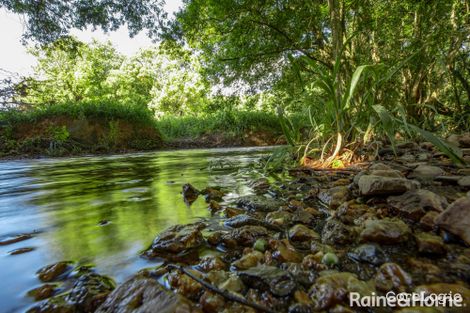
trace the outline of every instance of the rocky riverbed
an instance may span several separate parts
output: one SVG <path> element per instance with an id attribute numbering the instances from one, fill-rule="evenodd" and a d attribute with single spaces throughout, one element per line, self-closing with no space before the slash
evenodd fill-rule
<path id="1" fill-rule="evenodd" d="M 223 201 L 226 190 L 215 187 L 198 190 L 189 184 L 183 186 L 183 197 L 189 206 L 197 197 L 204 197 L 213 216 L 196 223 L 173 226 L 160 233 L 142 254 L 143 258 L 165 262 L 156 267 L 143 270 L 118 287 L 110 278 L 98 274 L 90 267 L 63 262 L 46 266 L 38 271 L 38 278 L 45 284 L 28 293 L 39 302 L 31 308 L 31 312 L 344 312 L 468 312 L 469 308 L 367 308 L 349 307 L 349 294 L 353 292 L 363 295 L 385 295 L 388 291 L 462 294 L 465 304 L 470 304 L 470 167 L 457 167 L 426 143 L 400 144 L 397 157 L 388 151 L 382 151 L 377 160 L 338 170 L 292 169 L 287 180 L 273 182 L 266 179 L 254 180 L 251 185 L 255 195 L 241 197 L 229 203 Z M 456 138 L 468 161 L 470 155 L 470 139 Z"/>

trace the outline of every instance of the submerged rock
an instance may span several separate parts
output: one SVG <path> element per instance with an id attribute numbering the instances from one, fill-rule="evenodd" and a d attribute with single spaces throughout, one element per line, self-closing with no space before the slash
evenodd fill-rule
<path id="1" fill-rule="evenodd" d="M 189 183 L 184 185 L 183 184 L 182 191 L 183 198 L 186 204 L 191 205 L 198 197 L 200 193 L 197 189 L 190 184 Z"/>
<path id="2" fill-rule="evenodd" d="M 367 196 L 388 195 L 397 194 L 401 194 L 407 191 L 414 190 L 419 188 L 419 183 L 415 181 L 404 178 L 390 177 L 371 175 L 364 175 L 359 178 L 358 184 L 359 190 L 362 195 Z"/>
<path id="3" fill-rule="evenodd" d="M 411 232 L 407 224 L 400 220 L 395 218 L 386 218 L 379 220 L 374 220 L 376 219 L 366 221 L 364 230 L 360 233 L 360 241 L 365 242 L 374 242 L 384 244 L 395 244 L 399 243 L 404 242 L 408 239 Z"/>
<path id="4" fill-rule="evenodd" d="M 33 297 L 35 301 L 40 301 L 51 297 L 55 294 L 57 285 L 52 284 L 46 284 L 29 291 L 28 292 L 28 296 Z"/>
<path id="5" fill-rule="evenodd" d="M 225 192 L 224 192 L 218 188 L 208 187 L 199 192 L 201 193 L 200 194 L 204 195 L 206 202 L 210 202 L 211 200 L 218 201 L 222 201 L 225 194 Z"/>
<path id="6" fill-rule="evenodd" d="M 30 239 L 34 236 L 31 234 L 20 234 L 18 235 L 6 237 L 0 239 L 0 246 L 7 245 L 15 243 L 29 239 Z"/>
<path id="7" fill-rule="evenodd" d="M 67 262 L 63 261 L 61 262 L 55 263 L 42 268 L 37 272 L 38 277 L 41 281 L 45 282 L 49 282 L 54 280 L 69 270 L 71 270 L 71 265 L 70 267 L 71 262 Z"/>
<path id="8" fill-rule="evenodd" d="M 277 296 L 286 296 L 292 293 L 296 289 L 296 285 L 290 273 L 273 266 L 262 265 L 255 267 L 249 269 L 249 270 L 238 272 L 239 276 L 245 284 L 254 288 L 259 289 L 265 291 L 269 291 L 273 294 Z"/>
<path id="9" fill-rule="evenodd" d="M 438 226 L 443 229 L 448 231 L 453 234 L 458 236 L 462 239 L 470 246 L 470 197 L 463 197 L 453 202 L 444 212 L 443 212 L 437 217 L 435 221 Z"/>
<path id="10" fill-rule="evenodd" d="M 96 312 L 101 313 L 133 313 L 137 312 L 146 313 L 191 313 L 202 312 L 197 308 L 189 300 L 182 296 L 166 290 L 154 279 L 141 275 L 137 275 L 128 280 L 110 294 L 104 303 L 100 306 Z"/>

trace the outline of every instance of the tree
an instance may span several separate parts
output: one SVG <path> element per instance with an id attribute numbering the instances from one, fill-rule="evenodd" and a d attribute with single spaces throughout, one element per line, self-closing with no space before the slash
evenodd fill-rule
<path id="1" fill-rule="evenodd" d="M 135 0 L 131 1 L 115 0 L 100 1 L 78 0 L 0 0 L 0 6 L 24 16 L 26 24 L 25 40 L 32 40 L 42 43 L 49 43 L 69 34 L 70 30 L 74 28 L 82 30 L 89 26 L 109 31 L 117 30 L 120 26 L 127 24 L 131 36 L 136 34 L 143 29 L 147 29 L 149 36 L 156 37 L 165 28 L 166 14 L 163 9 L 164 0 Z"/>

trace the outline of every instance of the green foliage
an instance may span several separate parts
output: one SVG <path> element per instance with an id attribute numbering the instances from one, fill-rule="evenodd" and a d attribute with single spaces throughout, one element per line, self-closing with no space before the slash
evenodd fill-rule
<path id="1" fill-rule="evenodd" d="M 77 0 L 35 1 L 13 0 L 0 0 L 0 8 L 4 7 L 9 10 L 26 16 L 26 31 L 24 35 L 24 39 L 33 39 L 42 43 L 49 43 L 54 41 L 65 35 L 72 29 L 79 29 L 84 30 L 88 27 L 100 27 L 105 31 L 114 31 L 126 23 L 131 35 L 135 35 L 144 28 L 148 28 L 149 34 L 156 34 L 163 29 L 164 18 L 166 14 L 162 9 L 164 1 L 160 0 L 137 0 L 129 1 L 115 0 L 99 1 Z"/>
<path id="2" fill-rule="evenodd" d="M 214 134 L 243 135 L 246 131 L 255 130 L 267 130 L 275 134 L 281 134 L 280 126 L 277 118 L 274 114 L 262 112 L 236 111 L 219 111 L 221 112 L 198 116 L 185 116 L 181 117 L 169 116 L 162 117 L 157 123 L 158 128 L 164 137 L 168 140 L 179 138 L 197 138 L 207 134 Z"/>

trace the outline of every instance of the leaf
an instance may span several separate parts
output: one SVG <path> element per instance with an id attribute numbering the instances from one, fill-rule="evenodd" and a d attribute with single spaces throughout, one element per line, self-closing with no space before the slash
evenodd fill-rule
<path id="1" fill-rule="evenodd" d="M 363 72 L 366 68 L 371 67 L 371 65 L 362 65 L 358 67 L 357 67 L 352 77 L 350 87 L 347 96 L 344 108 L 346 109 L 349 108 L 350 101 L 353 95 L 359 81 Z"/>
<path id="2" fill-rule="evenodd" d="M 441 138 L 428 131 L 422 129 L 414 125 L 408 124 L 409 127 L 419 134 L 428 141 L 432 143 L 438 149 L 445 154 L 456 164 L 465 165 L 466 163 L 462 156 L 462 151 L 455 146 L 451 144 L 446 142 Z"/>
<path id="3" fill-rule="evenodd" d="M 382 123 L 383 128 L 387 136 L 391 142 L 393 151 L 396 155 L 396 148 L 394 135 L 395 131 L 394 119 L 388 111 L 381 105 L 374 105 L 371 107 L 375 110 L 379 117 Z"/>

